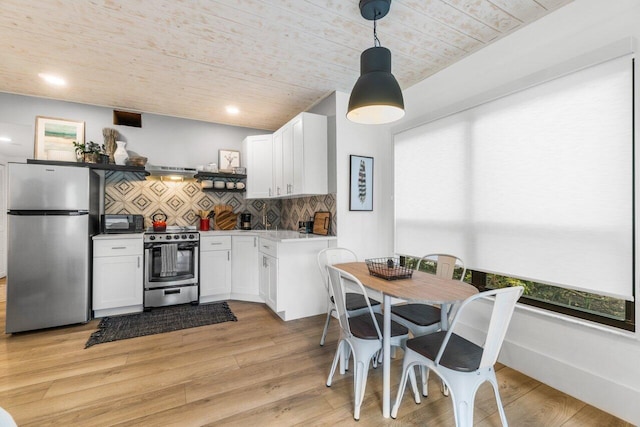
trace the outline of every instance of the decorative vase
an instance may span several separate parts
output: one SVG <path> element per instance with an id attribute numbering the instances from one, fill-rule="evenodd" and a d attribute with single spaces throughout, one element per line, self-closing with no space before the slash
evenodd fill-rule
<path id="1" fill-rule="evenodd" d="M 103 128 L 103 133 L 105 149 L 106 153 L 108 156 L 108 163 L 115 164 L 114 154 L 116 147 L 116 140 L 119 132 L 115 129 Z"/>
<path id="2" fill-rule="evenodd" d="M 125 165 L 125 163 L 128 158 L 128 153 L 125 148 L 127 142 L 123 141 L 116 141 L 117 148 L 116 149 L 113 155 L 115 162 L 116 165 Z"/>

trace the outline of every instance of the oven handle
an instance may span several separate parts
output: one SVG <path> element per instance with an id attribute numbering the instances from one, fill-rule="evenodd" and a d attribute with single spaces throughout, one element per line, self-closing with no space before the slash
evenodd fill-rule
<path id="1" fill-rule="evenodd" d="M 179 294 L 181 293 L 181 289 L 179 288 L 177 289 L 168 289 L 164 290 L 164 295 Z"/>
<path id="2" fill-rule="evenodd" d="M 196 248 L 199 246 L 199 242 L 185 242 L 167 243 L 169 242 L 163 243 L 159 243 L 155 242 L 151 243 L 147 242 L 149 243 L 145 243 L 144 248 L 147 249 L 151 249 L 156 248 L 162 246 L 166 244 L 176 244 L 178 245 L 178 249 L 189 249 Z"/>

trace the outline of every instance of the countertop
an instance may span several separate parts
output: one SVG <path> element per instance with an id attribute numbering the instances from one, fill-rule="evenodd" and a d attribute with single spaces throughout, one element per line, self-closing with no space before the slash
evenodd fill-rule
<path id="1" fill-rule="evenodd" d="M 124 239 L 142 239 L 143 237 L 143 233 L 127 233 L 115 234 L 112 233 L 108 234 L 101 234 L 95 235 L 93 236 L 93 240 L 103 240 Z"/>
<path id="2" fill-rule="evenodd" d="M 200 231 L 200 235 L 204 237 L 210 235 L 214 236 L 217 235 L 252 235 L 278 242 L 296 242 L 309 241 L 336 240 L 337 236 L 329 236 L 310 234 L 306 234 L 291 230 L 230 230 L 226 231 L 222 230 L 220 231 Z"/>
<path id="3" fill-rule="evenodd" d="M 311 241 L 336 240 L 337 236 L 329 236 L 310 234 L 306 234 L 291 230 L 217 230 L 215 231 L 198 231 L 202 237 L 211 236 L 237 236 L 244 235 L 255 236 L 271 240 L 277 242 L 298 242 Z M 122 234 L 101 234 L 93 236 L 93 240 L 131 239 L 141 239 L 144 233 L 124 233 Z"/>

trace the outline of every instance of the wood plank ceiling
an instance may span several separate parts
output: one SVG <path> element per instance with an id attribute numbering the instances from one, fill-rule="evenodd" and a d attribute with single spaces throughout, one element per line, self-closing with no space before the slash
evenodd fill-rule
<path id="1" fill-rule="evenodd" d="M 270 130 L 276 129 L 335 90 L 349 92 L 359 75 L 359 54 L 373 44 L 373 24 L 360 16 L 357 0 L 13 0 L 3 0 L 0 9 L 0 91 L 200 120 Z M 404 90 L 449 65 L 566 4 L 572 0 L 394 0 L 388 15 L 378 22 L 378 35 L 383 45 L 392 51 L 393 72 Z M 42 72 L 58 74 L 69 82 L 62 88 L 50 87 L 36 77 Z M 237 106 L 241 113 L 231 117 L 224 109 L 228 104 Z"/>

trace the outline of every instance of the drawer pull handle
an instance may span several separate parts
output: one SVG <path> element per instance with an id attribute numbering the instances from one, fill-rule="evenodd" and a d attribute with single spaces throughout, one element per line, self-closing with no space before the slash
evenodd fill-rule
<path id="1" fill-rule="evenodd" d="M 179 289 L 172 289 L 170 290 L 165 290 L 164 293 L 165 295 L 178 294 L 182 291 Z"/>
<path id="2" fill-rule="evenodd" d="M 213 243 L 209 243 L 212 245 L 222 245 L 222 242 L 211 242 Z"/>
<path id="3" fill-rule="evenodd" d="M 126 249 L 126 246 L 118 246 L 117 247 L 113 247 L 110 249 Z"/>

